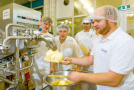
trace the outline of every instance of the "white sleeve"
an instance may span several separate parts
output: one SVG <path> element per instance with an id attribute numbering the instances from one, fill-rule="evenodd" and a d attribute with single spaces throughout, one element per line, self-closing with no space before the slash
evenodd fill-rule
<path id="1" fill-rule="evenodd" d="M 119 47 L 119 45 L 113 48 L 116 48 L 114 49 L 113 50 L 111 53 L 110 65 L 108 66 L 110 66 L 110 70 L 111 70 L 117 73 L 122 74 L 126 74 L 133 69 L 134 65 L 134 47 L 133 49 L 134 45 L 133 42 L 127 41 L 129 42 L 121 43 Z"/>

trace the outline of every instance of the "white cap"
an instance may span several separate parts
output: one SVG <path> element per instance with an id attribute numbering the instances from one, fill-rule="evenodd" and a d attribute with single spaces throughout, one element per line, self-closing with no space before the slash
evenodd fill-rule
<path id="1" fill-rule="evenodd" d="M 84 18 L 82 22 L 82 24 L 85 23 L 91 23 L 91 19 L 89 18 Z"/>

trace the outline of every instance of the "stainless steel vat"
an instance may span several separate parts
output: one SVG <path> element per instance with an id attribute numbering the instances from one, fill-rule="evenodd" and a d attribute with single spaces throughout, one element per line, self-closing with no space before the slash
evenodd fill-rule
<path id="1" fill-rule="evenodd" d="M 67 80 L 67 78 L 61 78 L 57 77 L 59 78 L 55 77 L 50 77 L 46 76 L 44 79 L 45 83 L 47 83 L 49 85 L 49 89 L 52 90 L 75 90 L 76 84 L 77 83 L 75 83 L 68 85 L 63 86 L 53 85 L 50 84 L 51 82 L 57 80 L 58 79 L 62 79 Z M 63 75 L 68 76 L 70 73 L 70 71 L 58 71 L 60 72 L 55 72 L 50 75 Z"/>
<path id="2" fill-rule="evenodd" d="M 83 82 L 79 82 L 69 86 L 70 85 L 66 86 L 54 86 L 49 83 L 52 81 L 57 79 L 59 78 L 56 78 L 52 77 L 54 78 L 49 77 L 45 76 L 47 77 L 44 77 L 44 81 L 47 82 L 45 83 L 49 85 L 42 89 L 43 90 L 97 90 L 96 85 L 91 83 L 85 82 L 81 81 Z M 60 71 L 58 72 L 53 73 L 50 75 L 63 75 L 68 76 L 69 75 L 71 71 Z M 91 71 L 82 71 L 85 73 L 94 73 Z M 64 79 L 66 79 L 65 77 Z"/>

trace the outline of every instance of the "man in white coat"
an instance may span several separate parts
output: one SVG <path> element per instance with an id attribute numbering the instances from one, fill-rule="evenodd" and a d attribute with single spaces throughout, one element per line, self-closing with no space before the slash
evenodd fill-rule
<path id="1" fill-rule="evenodd" d="M 120 28 L 121 27 L 117 27 L 117 23 L 119 20 L 118 10 L 115 7 L 108 5 L 96 9 L 93 15 L 93 24 L 97 31 L 98 32 L 103 36 L 101 37 L 99 37 L 96 41 L 90 56 L 89 56 L 82 58 L 65 58 L 63 63 L 66 64 L 68 64 L 69 63 L 65 61 L 71 61 L 71 63 L 82 65 L 89 65 L 94 64 L 94 73 L 88 73 L 72 72 L 68 78 L 69 79 L 75 82 L 84 81 L 92 83 L 97 84 L 97 90 L 134 90 L 134 76 L 133 72 L 134 64 L 134 39 Z"/>
<path id="2" fill-rule="evenodd" d="M 75 37 L 76 40 L 80 47 L 83 45 L 84 47 L 85 45 L 85 47 L 88 51 L 89 52 L 87 55 L 84 51 L 83 53 L 84 55 L 85 56 L 89 55 L 91 50 L 93 46 L 93 43 L 94 41 L 97 36 L 96 37 L 95 30 L 94 32 L 92 28 L 91 30 L 91 19 L 87 17 L 85 18 L 84 18 L 82 22 L 83 28 L 83 30 L 77 33 Z M 88 66 L 83 66 L 83 69 L 81 70 L 88 71 L 93 71 L 93 68 Z"/>
<path id="3" fill-rule="evenodd" d="M 58 31 L 59 35 L 55 37 L 55 43 L 56 41 L 58 51 L 60 51 L 63 55 L 63 57 L 83 57 L 82 51 L 81 50 L 79 46 L 74 38 L 70 36 L 68 36 L 68 34 L 70 31 L 70 29 L 68 25 L 64 24 L 60 24 L 57 28 L 57 33 Z M 72 67 L 75 65 L 71 65 L 57 64 L 59 65 L 55 64 L 57 65 L 54 67 L 56 67 L 56 71 L 65 70 L 71 70 L 75 68 L 76 67 Z"/>

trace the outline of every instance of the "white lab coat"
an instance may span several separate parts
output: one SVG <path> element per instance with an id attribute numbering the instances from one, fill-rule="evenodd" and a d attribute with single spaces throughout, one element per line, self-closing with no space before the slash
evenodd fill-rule
<path id="1" fill-rule="evenodd" d="M 59 38 L 59 36 L 56 36 L 55 39 L 57 46 L 58 50 L 63 54 L 63 57 L 83 57 L 82 51 L 81 50 L 79 46 L 73 37 L 67 36 L 67 37 L 63 43 L 61 45 Z M 61 65 L 56 65 L 56 71 L 65 70 L 72 70 L 73 69 L 72 65 L 67 65 L 59 64 Z"/>
<path id="2" fill-rule="evenodd" d="M 94 32 L 91 28 L 89 32 L 84 32 L 84 30 L 81 31 L 76 34 L 75 38 L 77 42 L 79 45 L 80 47 L 81 45 L 82 43 L 86 48 L 88 51 L 93 48 L 93 46 L 94 42 L 97 37 L 96 33 L 95 35 L 95 30 Z M 93 67 L 85 66 L 82 67 L 84 71 L 88 71 L 86 70 L 90 71 L 93 71 Z M 86 56 L 86 55 L 83 51 L 84 56 Z"/>
<path id="3" fill-rule="evenodd" d="M 79 45 L 79 47 L 82 43 L 83 44 L 89 52 L 90 48 L 91 50 L 93 46 L 93 43 L 96 37 L 97 37 L 95 33 L 95 30 L 94 32 L 91 28 L 89 32 L 84 32 L 84 30 L 81 31 L 76 34 L 75 38 L 77 42 Z"/>
<path id="4" fill-rule="evenodd" d="M 42 41 L 40 43 L 39 41 L 39 46 L 36 50 L 37 52 L 34 57 L 35 61 L 33 67 L 33 74 L 32 75 L 35 80 L 36 90 L 38 90 L 42 89 L 42 82 L 43 78 L 45 75 L 50 73 L 50 62 L 44 61 L 44 59 L 45 55 L 48 50 L 48 47 L 46 47 L 46 42 Z M 53 35 L 49 34 L 51 33 L 40 33 L 42 34 L 47 35 L 53 38 L 54 38 Z M 37 34 L 41 32 L 36 31 L 35 34 Z M 43 83 L 43 87 L 47 85 Z"/>

